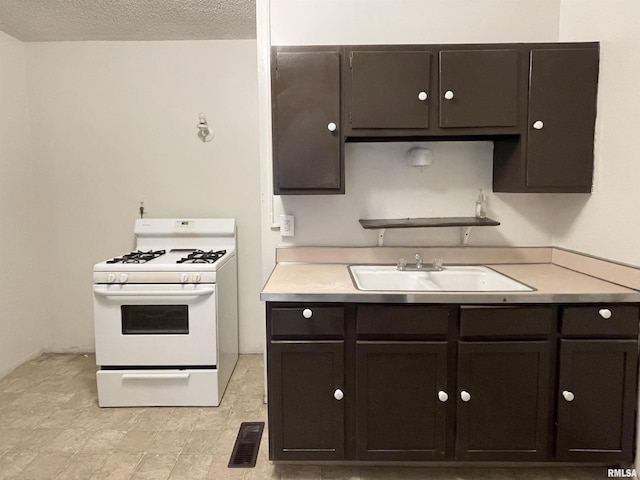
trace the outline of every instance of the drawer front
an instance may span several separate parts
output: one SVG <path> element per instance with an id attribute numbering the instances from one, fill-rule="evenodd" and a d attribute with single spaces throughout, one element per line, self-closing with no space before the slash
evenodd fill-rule
<path id="1" fill-rule="evenodd" d="M 344 336 L 344 307 L 334 307 L 310 305 L 308 306 L 284 307 L 275 307 L 271 309 L 271 332 L 272 338 L 288 338 L 306 337 L 335 338 Z"/>
<path id="2" fill-rule="evenodd" d="M 443 307 L 403 306 L 359 306 L 357 312 L 357 334 L 361 336 L 378 335 L 425 336 L 437 336 L 446 335 L 448 331 L 449 308 Z"/>
<path id="3" fill-rule="evenodd" d="M 565 335 L 580 336 L 590 336 L 594 335 L 605 336 L 619 336 L 636 337 L 638 333 L 639 311 L 638 307 L 633 305 L 603 305 L 587 306 L 563 307 L 561 311 L 561 333 Z"/>
<path id="4" fill-rule="evenodd" d="M 462 307 L 460 314 L 460 337 L 511 336 L 546 336 L 556 331 L 556 321 L 553 307 L 518 307 L 514 306 L 502 307 L 491 307 L 473 306 L 471 307 Z"/>
<path id="5" fill-rule="evenodd" d="M 223 391 L 218 390 L 218 371 L 210 369 L 191 369 L 175 370 L 100 370 L 96 373 L 98 396 L 98 403 L 102 407 L 173 406 L 219 406 Z"/>

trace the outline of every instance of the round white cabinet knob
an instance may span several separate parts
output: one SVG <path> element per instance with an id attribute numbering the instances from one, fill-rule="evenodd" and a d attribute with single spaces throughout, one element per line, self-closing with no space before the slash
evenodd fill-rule
<path id="1" fill-rule="evenodd" d="M 343 399 L 344 398 L 344 394 L 341 389 L 336 389 L 334 393 L 334 398 L 339 401 Z"/>
<path id="2" fill-rule="evenodd" d="M 418 95 L 418 99 L 421 101 L 423 101 L 427 100 L 428 96 L 426 92 L 424 91 L 420 91 Z"/>
<path id="3" fill-rule="evenodd" d="M 449 90 L 444 93 L 444 98 L 448 100 L 450 100 L 454 98 L 454 92 L 450 90 Z"/>
<path id="4" fill-rule="evenodd" d="M 612 311 L 606 308 L 601 308 L 598 313 L 601 317 L 605 319 L 610 319 L 612 315 Z"/>
<path id="5" fill-rule="evenodd" d="M 107 282 L 110 283 L 114 283 L 116 279 L 116 274 L 112 273 L 108 273 L 107 276 Z"/>
<path id="6" fill-rule="evenodd" d="M 199 273 L 195 273 L 193 277 L 193 280 L 195 283 L 199 283 L 201 280 L 201 274 Z"/>
<path id="7" fill-rule="evenodd" d="M 336 131 L 337 127 L 337 126 L 334 122 L 330 122 L 327 126 L 328 130 L 332 132 Z"/>
<path id="8" fill-rule="evenodd" d="M 181 275 L 180 273 L 180 279 L 181 283 L 187 283 L 188 279 L 188 275 L 186 273 L 182 273 Z"/>
<path id="9" fill-rule="evenodd" d="M 562 393 L 563 398 L 568 402 L 572 402 L 574 400 L 575 396 L 572 392 L 564 390 Z"/>
<path id="10" fill-rule="evenodd" d="M 304 318 L 308 319 L 312 317 L 313 313 L 311 309 L 307 308 L 303 310 L 302 314 Z"/>
<path id="11" fill-rule="evenodd" d="M 471 397 L 471 396 L 468 392 L 464 391 L 461 391 L 461 394 L 460 394 L 462 401 L 466 402 L 470 401 Z"/>
<path id="12" fill-rule="evenodd" d="M 533 123 L 533 128 L 537 130 L 539 130 L 543 129 L 544 125 L 543 121 L 539 120 Z"/>
<path id="13" fill-rule="evenodd" d="M 128 275 L 125 273 L 121 273 L 119 279 L 121 284 L 122 283 L 126 283 L 128 279 Z"/>
<path id="14" fill-rule="evenodd" d="M 438 394 L 438 399 L 442 402 L 446 402 L 448 399 L 448 394 L 444 391 L 439 391 Z"/>

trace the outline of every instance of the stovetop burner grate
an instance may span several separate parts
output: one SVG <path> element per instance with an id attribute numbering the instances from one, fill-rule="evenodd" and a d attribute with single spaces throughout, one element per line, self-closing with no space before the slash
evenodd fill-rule
<path id="1" fill-rule="evenodd" d="M 164 250 L 156 250 L 143 251 L 137 250 L 139 251 L 131 252 L 120 257 L 117 257 L 106 261 L 106 263 L 114 264 L 115 263 L 145 263 L 162 255 L 167 252 Z"/>
<path id="2" fill-rule="evenodd" d="M 214 263 L 221 257 L 226 254 L 226 250 L 213 251 L 213 250 L 207 252 L 200 250 L 196 250 L 191 253 L 185 257 L 180 259 L 175 263 Z"/>

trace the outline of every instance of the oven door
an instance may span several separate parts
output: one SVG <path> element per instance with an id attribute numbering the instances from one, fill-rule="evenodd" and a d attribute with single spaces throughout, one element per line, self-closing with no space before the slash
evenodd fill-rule
<path id="1" fill-rule="evenodd" d="M 103 285 L 94 285 L 94 311 L 96 354 L 96 364 L 102 366 L 206 366 L 213 367 L 217 365 L 217 348 L 216 289 L 214 284 L 143 284 Z"/>

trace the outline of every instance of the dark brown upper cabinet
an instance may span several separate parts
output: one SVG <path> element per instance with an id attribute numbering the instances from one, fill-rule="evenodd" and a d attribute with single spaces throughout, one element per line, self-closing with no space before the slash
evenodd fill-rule
<path id="1" fill-rule="evenodd" d="M 353 51 L 349 53 L 350 73 L 350 114 L 349 121 L 352 131 L 359 129 L 414 129 L 418 131 L 426 131 L 429 126 L 429 112 L 431 53 L 424 51 Z"/>
<path id="2" fill-rule="evenodd" d="M 516 127 L 518 122 L 518 84 L 519 60 L 518 51 L 514 49 L 484 49 L 480 50 L 445 50 L 439 52 L 439 124 L 441 128 L 462 127 Z"/>
<path id="3" fill-rule="evenodd" d="M 592 190 L 594 134 L 596 113 L 599 60 L 599 48 L 597 43 L 537 46 L 530 51 L 527 128 L 521 137 L 497 139 L 494 143 L 494 170 L 493 187 L 496 192 L 588 193 Z"/>
<path id="4" fill-rule="evenodd" d="M 490 140 L 494 142 L 493 169 L 493 191 L 498 192 L 529 193 L 589 193 L 592 189 L 594 132 L 596 113 L 599 54 L 599 43 L 586 43 L 315 46 L 272 47 L 272 105 L 274 188 L 275 194 L 344 194 L 344 145 L 345 141 L 398 140 Z"/>
<path id="5" fill-rule="evenodd" d="M 273 174 L 275 194 L 295 194 L 344 193 L 343 142 L 341 132 L 340 83 L 340 49 L 335 47 L 317 48 L 295 47 L 291 48 L 282 47 L 274 50 L 272 58 L 272 90 Z"/>
<path id="6" fill-rule="evenodd" d="M 344 60 L 347 73 L 343 78 L 344 117 L 345 137 L 437 137 L 506 134 L 518 133 L 517 127 L 525 123 L 518 104 L 526 102 L 520 92 L 527 87 L 522 81 L 526 76 L 518 49 L 494 48 L 490 45 L 477 46 L 443 45 L 395 45 L 347 47 Z"/>
<path id="7" fill-rule="evenodd" d="M 527 148 L 527 185 L 533 187 L 562 187 L 591 189 L 593 169 L 593 153 L 598 71 L 598 52 L 593 49 L 533 49 L 531 53 L 531 71 L 529 93 L 528 135 Z"/>

